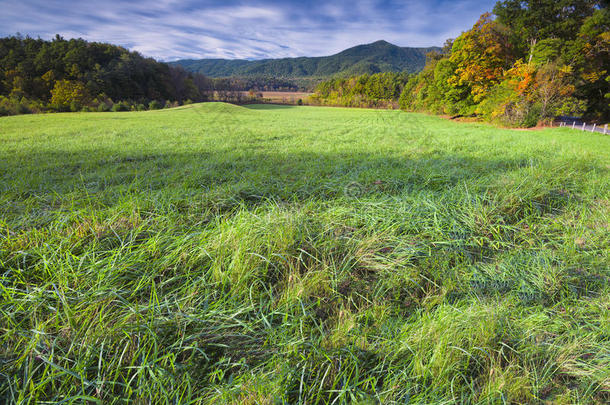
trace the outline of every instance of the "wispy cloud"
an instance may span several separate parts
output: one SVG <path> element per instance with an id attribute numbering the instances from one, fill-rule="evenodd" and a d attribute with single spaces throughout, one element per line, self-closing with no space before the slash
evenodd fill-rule
<path id="1" fill-rule="evenodd" d="M 417 1 L 371 0 L 337 0 L 333 2 L 315 0 L 306 2 L 294 0 L 213 1 L 203 0 L 159 0 L 154 2 L 138 0 L 128 2 L 116 0 L 86 2 L 70 0 L 0 0 L 0 36 L 10 35 L 17 32 L 35 37 L 50 38 L 57 34 L 67 37 L 81 37 L 88 40 L 114 43 L 162 60 L 173 60 L 181 58 L 258 58 L 329 55 L 355 45 L 383 39 L 402 46 L 425 46 L 442 45 L 444 41 L 469 28 L 483 12 L 491 10 L 496 0 L 439 0 Z"/>

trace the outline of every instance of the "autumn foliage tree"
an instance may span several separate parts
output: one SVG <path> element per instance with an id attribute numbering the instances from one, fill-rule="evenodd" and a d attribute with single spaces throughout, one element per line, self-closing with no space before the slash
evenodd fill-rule
<path id="1" fill-rule="evenodd" d="M 77 111 L 91 99 L 84 84 L 78 81 L 70 80 L 60 80 L 55 83 L 54 87 L 51 91 L 51 104 L 60 110 L 68 110 Z"/>
<path id="2" fill-rule="evenodd" d="M 355 107 L 397 107 L 397 101 L 402 91 L 410 76 L 408 73 L 395 73 L 388 72 L 370 75 L 366 74 L 350 78 L 339 78 L 333 79 L 320 83 L 315 90 L 315 94 L 311 97 L 311 101 L 315 104 L 332 105 L 339 105 Z"/>
<path id="3" fill-rule="evenodd" d="M 480 118 L 517 126 L 532 126 L 542 122 L 549 122 L 560 116 L 582 116 L 602 122 L 610 121 L 610 14 L 604 2 L 593 0 L 505 0 L 497 3 L 494 9 L 496 20 L 490 13 L 483 14 L 473 27 L 454 40 L 451 47 L 445 47 L 443 55 L 429 59 L 425 69 L 406 84 L 400 99 L 400 107 L 406 110 L 421 110 L 462 115 L 476 115 Z"/>
<path id="4" fill-rule="evenodd" d="M 512 56 L 508 30 L 492 19 L 491 14 L 485 12 L 475 24 L 472 29 L 459 36 L 454 42 L 449 60 L 455 65 L 455 74 L 448 80 L 454 87 L 467 85 L 470 89 L 474 102 L 479 102 L 487 93 L 490 88 L 501 80 L 504 72 L 511 64 Z"/>

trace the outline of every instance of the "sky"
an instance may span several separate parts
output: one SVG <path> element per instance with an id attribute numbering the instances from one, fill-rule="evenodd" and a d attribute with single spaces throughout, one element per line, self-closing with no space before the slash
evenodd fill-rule
<path id="1" fill-rule="evenodd" d="M 447 38 L 454 38 L 471 27 L 482 13 L 492 10 L 496 0 L 299 0 L 255 0 L 245 1 L 177 0 L 85 1 L 63 0 L 0 0 L 0 36 L 20 34 L 50 39 L 59 34 L 65 38 L 82 38 L 87 40 L 113 43 L 163 61 L 209 58 L 250 59 L 331 55 L 353 46 L 383 40 L 402 46 L 419 47 L 442 46 Z"/>

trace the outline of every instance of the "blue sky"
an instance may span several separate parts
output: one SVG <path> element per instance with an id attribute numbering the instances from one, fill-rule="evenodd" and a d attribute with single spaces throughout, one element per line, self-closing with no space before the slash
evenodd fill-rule
<path id="1" fill-rule="evenodd" d="M 292 0 L 212 1 L 208 0 L 104 1 L 42 0 L 0 0 L 0 36 L 19 33 L 34 37 L 51 38 L 57 33 L 67 38 L 80 37 L 88 40 L 114 43 L 158 59 L 168 61 L 183 58 L 244 58 L 253 59 L 302 56 L 320 56 L 333 54 L 352 46 L 383 39 L 401 46 L 441 46 L 447 38 L 454 38 L 472 25 L 483 12 L 492 10 L 496 0 L 402 0 L 348 0 L 302 1 Z"/>

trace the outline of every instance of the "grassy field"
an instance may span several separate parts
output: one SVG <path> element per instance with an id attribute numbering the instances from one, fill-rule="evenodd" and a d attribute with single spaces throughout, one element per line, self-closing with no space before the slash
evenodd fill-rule
<path id="1" fill-rule="evenodd" d="M 26 404 L 87 402 L 152 404 L 223 403 L 248 404 L 345 403 L 372 404 L 495 403 L 601 404 L 610 401 L 610 136 L 568 130 L 514 131 L 396 111 L 282 106 L 239 106 L 213 103 L 149 112 L 32 115 L 0 118 L 0 402 Z"/>

